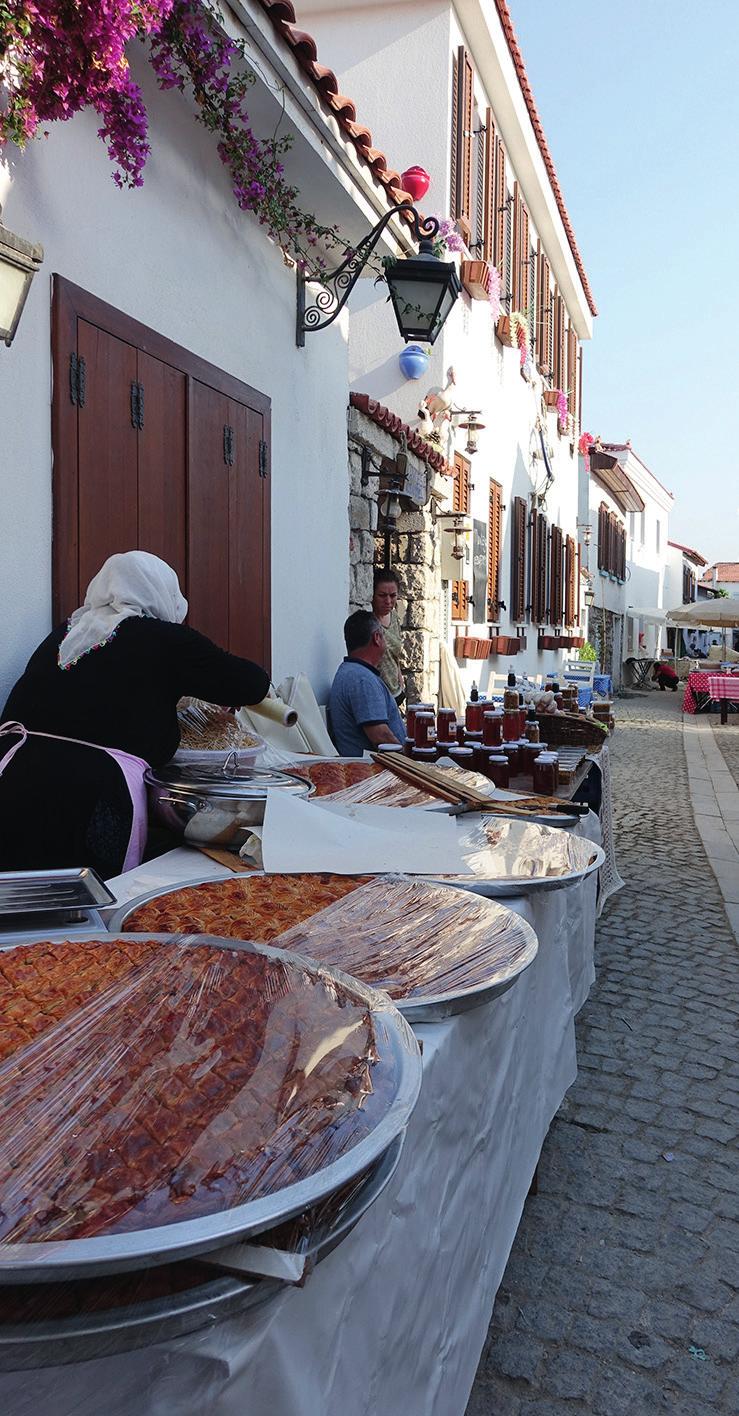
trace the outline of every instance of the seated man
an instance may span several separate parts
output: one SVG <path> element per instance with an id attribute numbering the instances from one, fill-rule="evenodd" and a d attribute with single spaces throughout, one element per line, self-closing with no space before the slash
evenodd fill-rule
<path id="1" fill-rule="evenodd" d="M 394 699 L 381 677 L 378 666 L 383 657 L 385 647 L 383 627 L 372 611 L 358 610 L 345 621 L 344 630 L 347 656 L 337 670 L 328 698 L 328 721 L 329 731 L 340 755 L 344 757 L 357 757 L 381 743 L 402 744 L 405 735 L 403 722 Z"/>

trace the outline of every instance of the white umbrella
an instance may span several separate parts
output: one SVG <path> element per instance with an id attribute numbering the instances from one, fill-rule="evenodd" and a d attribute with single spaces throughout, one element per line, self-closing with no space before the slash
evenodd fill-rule
<path id="1" fill-rule="evenodd" d="M 713 628 L 720 629 L 739 628 L 739 596 L 698 601 L 667 611 L 668 624 L 690 628 Z"/>

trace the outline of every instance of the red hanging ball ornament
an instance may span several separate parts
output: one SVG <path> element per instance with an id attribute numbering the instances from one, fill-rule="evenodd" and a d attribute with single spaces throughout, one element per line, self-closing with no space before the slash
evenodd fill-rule
<path id="1" fill-rule="evenodd" d="M 416 201 L 420 201 L 425 195 L 428 190 L 431 179 L 429 175 L 422 167 L 415 165 L 404 171 L 401 175 L 402 188 Z"/>

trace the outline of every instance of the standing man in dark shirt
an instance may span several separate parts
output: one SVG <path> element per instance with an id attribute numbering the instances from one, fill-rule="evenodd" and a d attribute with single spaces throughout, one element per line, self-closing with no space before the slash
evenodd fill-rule
<path id="1" fill-rule="evenodd" d="M 380 676 L 379 665 L 386 649 L 383 628 L 373 611 L 358 610 L 345 621 L 344 630 L 347 655 L 334 677 L 328 700 L 329 731 L 340 755 L 344 757 L 359 756 L 381 743 L 401 744 L 405 736 L 403 722 L 393 696 Z"/>

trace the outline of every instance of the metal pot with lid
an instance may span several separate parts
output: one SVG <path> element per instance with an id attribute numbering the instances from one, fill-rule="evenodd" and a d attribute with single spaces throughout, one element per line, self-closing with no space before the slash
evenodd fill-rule
<path id="1" fill-rule="evenodd" d="M 193 845 L 215 846 L 238 851 L 256 826 L 263 822 L 268 790 L 279 789 L 305 799 L 314 794 L 315 786 L 297 773 L 241 766 L 234 751 L 219 768 L 199 763 L 185 764 L 172 762 L 159 769 L 149 769 L 145 775 L 151 812 L 155 820 Z"/>

